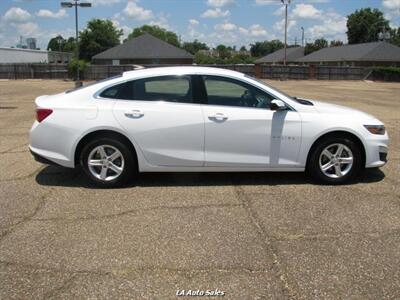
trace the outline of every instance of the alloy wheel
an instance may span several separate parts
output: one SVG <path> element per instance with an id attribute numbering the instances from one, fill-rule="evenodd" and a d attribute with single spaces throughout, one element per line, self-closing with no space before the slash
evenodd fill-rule
<path id="1" fill-rule="evenodd" d="M 116 147 L 109 145 L 101 145 L 94 148 L 90 153 L 87 160 L 88 168 L 91 174 L 98 179 L 104 181 L 110 181 L 115 179 L 120 176 L 124 169 L 124 158 L 122 154 Z"/>
<path id="2" fill-rule="evenodd" d="M 319 165 L 320 169 L 325 176 L 336 179 L 344 176 L 348 174 L 351 170 L 353 165 L 354 157 L 352 152 L 349 147 L 343 144 L 339 143 L 335 143 L 328 146 L 324 148 L 320 155 L 319 160 Z"/>

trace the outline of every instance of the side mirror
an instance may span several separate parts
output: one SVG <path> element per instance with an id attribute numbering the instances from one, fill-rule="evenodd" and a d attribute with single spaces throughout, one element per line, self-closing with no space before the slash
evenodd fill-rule
<path id="1" fill-rule="evenodd" d="M 277 99 L 275 99 L 270 102 L 270 109 L 274 111 L 286 110 L 287 108 L 286 104 L 282 101 Z"/>

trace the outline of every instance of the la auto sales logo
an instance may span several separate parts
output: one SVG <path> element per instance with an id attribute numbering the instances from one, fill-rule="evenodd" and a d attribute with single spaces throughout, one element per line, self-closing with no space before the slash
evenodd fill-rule
<path id="1" fill-rule="evenodd" d="M 204 296 L 208 297 L 223 296 L 225 295 L 225 292 L 218 289 L 212 290 L 192 290 L 188 289 L 190 290 L 177 290 L 176 292 L 176 296 Z"/>

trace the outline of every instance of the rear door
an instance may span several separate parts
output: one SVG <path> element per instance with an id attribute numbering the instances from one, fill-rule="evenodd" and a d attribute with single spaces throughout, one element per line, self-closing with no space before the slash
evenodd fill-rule
<path id="1" fill-rule="evenodd" d="M 134 141 L 138 144 L 146 159 L 151 164 L 157 166 L 202 166 L 204 162 L 204 120 L 200 104 L 194 100 L 191 80 L 190 76 L 160 76 L 134 80 L 126 84 L 124 95 L 119 97 L 114 106 L 113 112 L 116 119 Z"/>

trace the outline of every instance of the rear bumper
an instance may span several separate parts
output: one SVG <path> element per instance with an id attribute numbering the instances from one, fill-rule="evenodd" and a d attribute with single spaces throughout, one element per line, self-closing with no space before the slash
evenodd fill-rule
<path id="1" fill-rule="evenodd" d="M 29 149 L 35 160 L 41 163 L 46 164 L 53 165 L 57 165 L 70 168 L 74 168 L 75 167 L 73 162 L 64 158 L 60 154 L 41 149 L 35 148 L 30 145 Z"/>
<path id="2" fill-rule="evenodd" d="M 58 165 L 58 164 L 36 153 L 30 149 L 30 153 L 31 153 L 35 160 L 36 161 L 43 164 L 52 165 Z"/>

